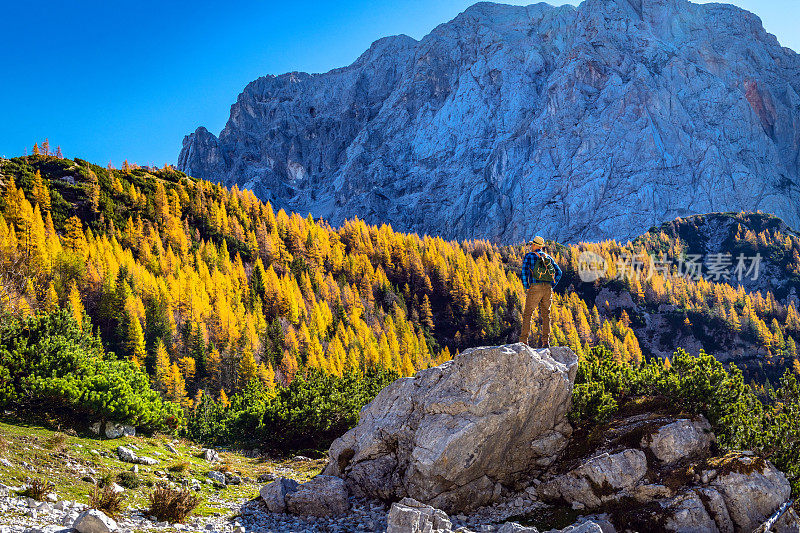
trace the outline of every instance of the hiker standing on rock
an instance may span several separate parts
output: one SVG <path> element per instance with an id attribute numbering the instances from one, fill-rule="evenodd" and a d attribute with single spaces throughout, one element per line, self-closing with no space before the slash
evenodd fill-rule
<path id="1" fill-rule="evenodd" d="M 550 329 L 550 312 L 552 301 L 552 290 L 562 276 L 562 271 L 551 256 L 542 250 L 546 241 L 540 236 L 536 236 L 529 244 L 531 249 L 525 256 L 523 260 L 521 279 L 526 293 L 520 342 L 528 344 L 535 348 L 544 348 L 549 347 Z M 535 306 L 539 307 L 540 329 L 540 335 L 536 346 L 529 344 L 530 325 L 532 313 Z"/>

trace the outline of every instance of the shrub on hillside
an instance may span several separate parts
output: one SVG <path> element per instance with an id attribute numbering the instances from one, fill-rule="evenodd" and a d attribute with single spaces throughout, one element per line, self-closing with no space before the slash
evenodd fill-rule
<path id="1" fill-rule="evenodd" d="M 341 377 L 313 369 L 297 377 L 286 387 L 279 388 L 264 414 L 260 433 L 263 441 L 284 448 L 314 448 L 327 447 L 336 438 L 357 424 L 361 408 L 368 403 L 387 385 L 399 377 L 396 373 L 380 368 L 373 368 L 362 374 L 348 373 Z"/>
<path id="2" fill-rule="evenodd" d="M 86 316 L 82 328 L 68 310 L 60 310 L 53 313 L 31 316 L 24 319 L 6 318 L 0 323 L 0 408 L 13 404 L 36 410 L 82 418 L 87 421 L 99 418 L 122 421 L 147 429 L 171 430 L 181 424 L 183 416 L 180 408 L 174 404 L 163 401 L 158 393 L 151 388 L 146 374 L 130 362 L 118 360 L 114 355 L 104 351 L 99 338 L 90 334 L 91 326 Z"/>
<path id="3" fill-rule="evenodd" d="M 142 482 L 137 473 L 130 471 L 121 471 L 117 476 L 117 480 L 120 485 L 125 488 L 133 490 L 138 488 L 141 486 Z"/>
<path id="4" fill-rule="evenodd" d="M 363 373 L 348 373 L 340 377 L 311 368 L 297 375 L 290 385 L 278 388 L 274 391 L 265 390 L 259 381 L 254 380 L 241 392 L 232 397 L 228 406 L 223 406 L 205 393 L 200 402 L 188 417 L 186 435 L 191 438 L 209 444 L 238 443 L 255 441 L 282 449 L 317 448 L 327 447 L 332 441 L 357 423 L 360 409 L 374 398 L 380 390 L 398 377 L 397 373 L 380 368 L 372 368 Z"/>
<path id="5" fill-rule="evenodd" d="M 199 505 L 200 500 L 189 491 L 180 489 L 172 489 L 163 485 L 158 485 L 149 496 L 149 507 L 147 514 L 154 517 L 159 521 L 165 521 L 173 523 L 178 522 L 183 522 L 188 515 Z"/>

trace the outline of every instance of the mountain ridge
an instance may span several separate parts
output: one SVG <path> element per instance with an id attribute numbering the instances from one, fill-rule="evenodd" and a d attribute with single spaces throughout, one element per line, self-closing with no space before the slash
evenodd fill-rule
<path id="1" fill-rule="evenodd" d="M 240 94 L 219 139 L 203 127 L 185 138 L 177 166 L 188 174 L 250 189 L 278 207 L 326 218 L 335 225 L 355 215 L 371 223 L 386 222 L 401 230 L 442 235 L 447 238 L 487 238 L 495 242 L 512 242 L 541 232 L 563 242 L 632 237 L 661 222 L 700 212 L 758 210 L 774 213 L 794 226 L 800 225 L 800 57 L 767 33 L 756 15 L 732 6 L 664 0 L 645 3 L 616 0 L 587 0 L 578 6 L 476 4 L 418 41 L 404 35 L 379 39 L 351 65 L 320 74 L 290 73 L 256 79 Z"/>

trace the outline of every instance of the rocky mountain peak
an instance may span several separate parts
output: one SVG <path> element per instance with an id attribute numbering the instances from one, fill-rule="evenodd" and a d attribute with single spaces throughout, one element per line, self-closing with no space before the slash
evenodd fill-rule
<path id="1" fill-rule="evenodd" d="M 511 6 L 481 1 L 418 41 L 403 35 L 379 39 L 351 65 L 322 74 L 293 73 L 259 78 L 247 86 L 231 109 L 230 119 L 218 139 L 202 128 L 185 138 L 178 168 L 195 176 L 247 188 L 279 207 L 329 219 L 335 225 L 355 215 L 372 223 L 391 223 L 396 229 L 438 234 L 448 237 L 515 241 L 539 232 L 562 241 L 632 237 L 663 221 L 700 212 L 760 210 L 776 214 L 795 228 L 800 220 L 800 56 L 779 44 L 754 14 L 725 4 L 695 4 L 685 0 L 586 0 L 579 6 Z"/>

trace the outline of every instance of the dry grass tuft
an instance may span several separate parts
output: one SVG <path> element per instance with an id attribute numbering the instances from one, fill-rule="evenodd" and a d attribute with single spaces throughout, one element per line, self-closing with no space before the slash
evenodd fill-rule
<path id="1" fill-rule="evenodd" d="M 33 479 L 28 487 L 20 494 L 23 496 L 32 498 L 38 501 L 44 501 L 45 497 L 55 488 L 53 483 L 43 481 L 39 479 Z"/>
<path id="2" fill-rule="evenodd" d="M 188 470 L 189 466 L 189 462 L 183 461 L 181 462 L 177 462 L 172 464 L 167 467 L 167 470 L 174 473 L 182 473 Z"/>
<path id="3" fill-rule="evenodd" d="M 124 497 L 122 493 L 115 493 L 111 485 L 107 485 L 101 490 L 97 485 L 89 496 L 88 506 L 101 511 L 112 518 L 116 518 L 123 510 Z"/>
<path id="4" fill-rule="evenodd" d="M 172 523 L 183 522 L 188 515 L 199 505 L 200 499 L 195 496 L 188 490 L 176 489 L 172 489 L 164 485 L 159 485 L 154 490 L 149 497 L 150 507 L 146 514 L 153 516 L 159 521 L 166 521 Z"/>

